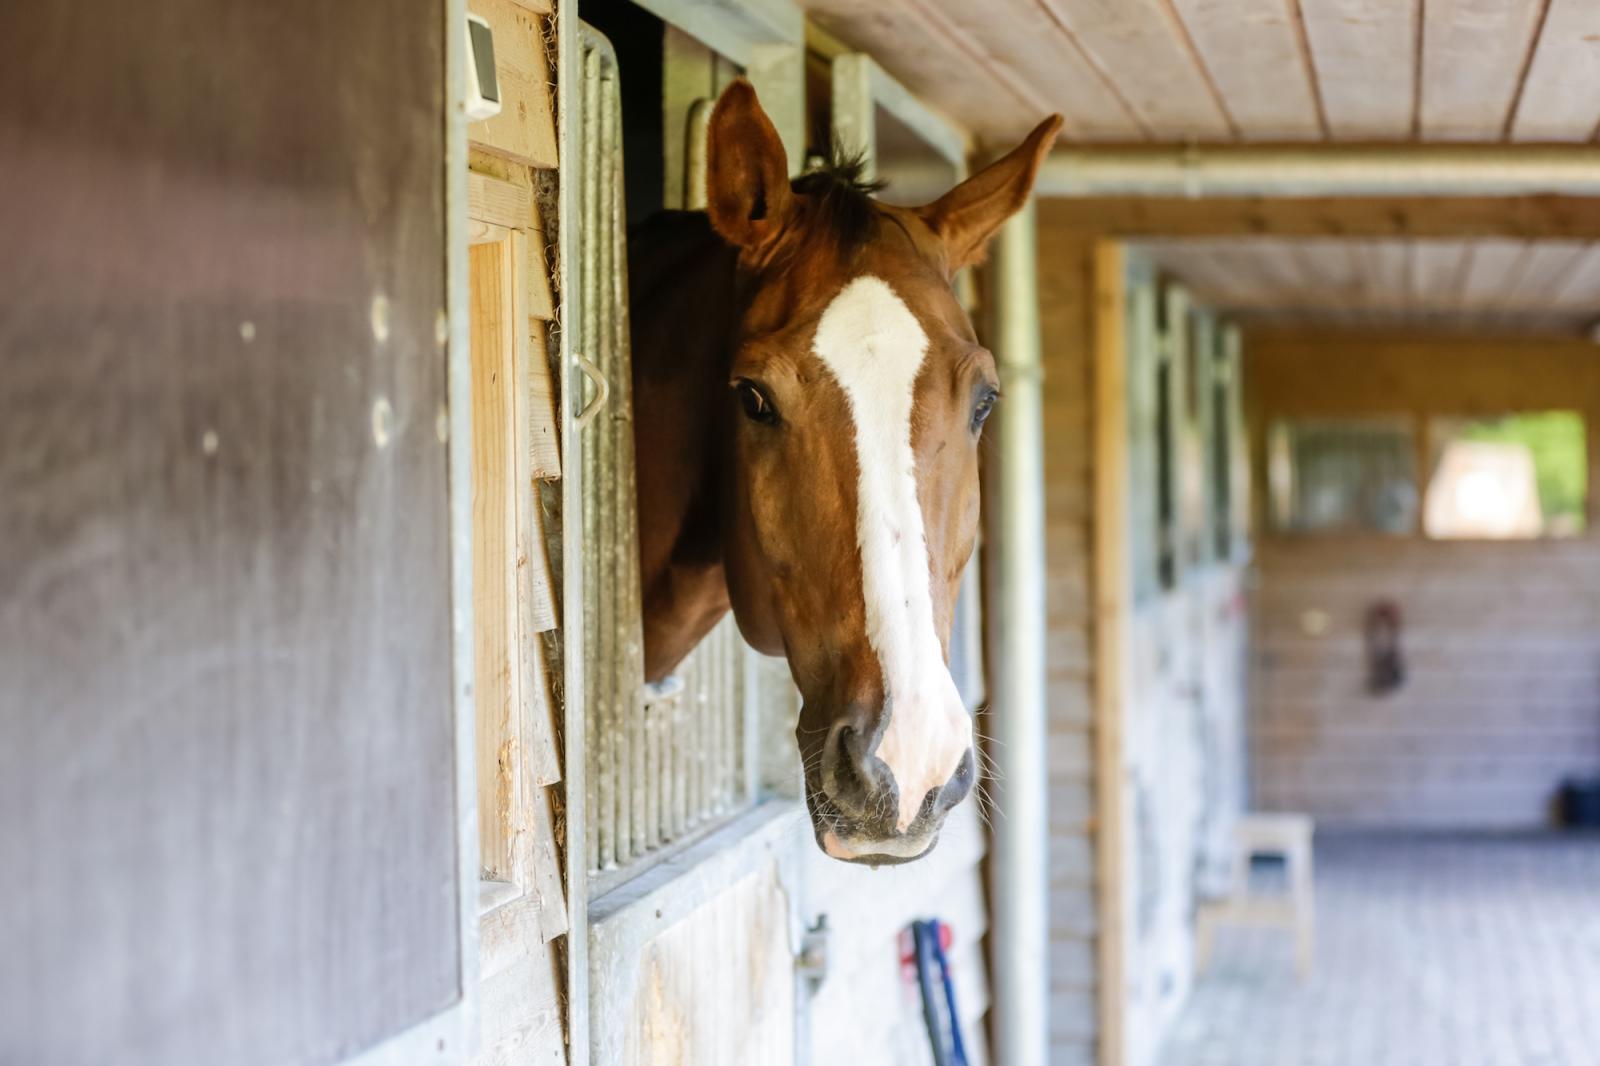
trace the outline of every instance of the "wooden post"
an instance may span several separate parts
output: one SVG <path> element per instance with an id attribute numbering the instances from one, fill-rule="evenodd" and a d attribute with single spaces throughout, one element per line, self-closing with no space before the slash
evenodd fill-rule
<path id="1" fill-rule="evenodd" d="M 1123 246 L 1118 242 L 1100 241 L 1094 251 L 1093 464 L 1094 706 L 1096 789 L 1096 819 L 1100 1066 L 1120 1066 L 1124 1060 L 1125 923 L 1124 898 L 1123 724 L 1130 586 L 1127 557 L 1129 484 L 1127 415 L 1125 267 Z"/>

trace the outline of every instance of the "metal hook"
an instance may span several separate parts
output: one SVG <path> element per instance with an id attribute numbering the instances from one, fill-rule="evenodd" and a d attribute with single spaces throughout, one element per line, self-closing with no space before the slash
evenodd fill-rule
<path id="1" fill-rule="evenodd" d="M 596 395 L 590 402 L 574 419 L 574 425 L 581 430 L 586 427 L 606 404 L 609 398 L 610 388 L 609 381 L 598 366 L 581 353 L 573 352 L 573 360 L 596 387 Z"/>

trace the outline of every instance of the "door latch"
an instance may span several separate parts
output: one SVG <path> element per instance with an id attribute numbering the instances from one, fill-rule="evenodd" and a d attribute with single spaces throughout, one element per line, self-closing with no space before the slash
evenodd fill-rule
<path id="1" fill-rule="evenodd" d="M 826 912 L 818 915 L 815 922 L 803 935 L 795 964 L 798 975 L 808 981 L 814 989 L 826 978 L 828 967 L 828 947 L 830 932 Z"/>

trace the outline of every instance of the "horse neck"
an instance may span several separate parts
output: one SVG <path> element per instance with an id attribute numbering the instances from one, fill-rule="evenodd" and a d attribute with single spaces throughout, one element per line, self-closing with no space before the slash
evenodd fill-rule
<path id="1" fill-rule="evenodd" d="M 735 254 L 711 229 L 704 213 L 671 212 L 654 218 L 630 234 L 629 271 L 633 393 L 641 572 L 647 674 L 653 681 L 671 670 L 729 609 L 723 566 L 722 509 L 727 443 L 727 383 L 737 316 Z"/>

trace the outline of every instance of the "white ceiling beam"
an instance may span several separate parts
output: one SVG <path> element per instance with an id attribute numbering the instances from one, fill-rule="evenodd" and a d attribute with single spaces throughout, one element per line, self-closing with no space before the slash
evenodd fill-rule
<path id="1" fill-rule="evenodd" d="M 1510 196 L 1549 195 L 1600 196 L 1600 147 L 1581 145 L 1495 145 L 1440 144 L 1379 146 L 1307 145 L 1280 146 L 1250 145 L 1057 149 L 1043 165 L 1036 191 L 1042 197 L 1162 197 L 1166 198 Z"/>

